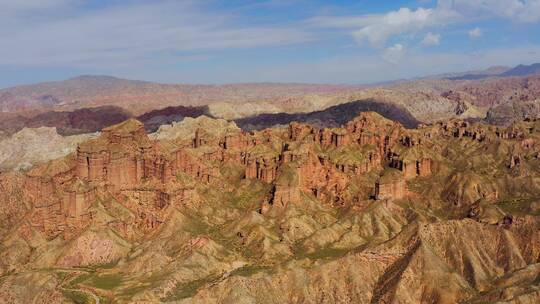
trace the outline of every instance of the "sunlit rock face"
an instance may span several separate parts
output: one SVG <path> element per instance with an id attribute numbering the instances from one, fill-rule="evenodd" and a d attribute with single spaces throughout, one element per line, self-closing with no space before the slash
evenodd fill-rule
<path id="1" fill-rule="evenodd" d="M 229 122 L 202 117 L 160 128 L 157 132 L 148 136 L 142 123 L 132 119 L 102 130 L 98 137 L 79 143 L 72 153 L 24 171 L 0 172 L 0 303 L 59 302 L 82 298 L 119 303 L 445 303 L 537 302 L 540 253 L 540 205 L 536 199 L 540 193 L 539 121 L 524 121 L 505 128 L 452 120 L 410 129 L 372 112 L 363 113 L 339 128 L 318 128 L 309 124 L 293 123 L 285 127 L 246 132 Z"/>
<path id="2" fill-rule="evenodd" d="M 70 136 L 62 136 L 58 134 L 56 128 L 41 127 L 39 128 L 25 128 L 11 135 L 0 136 L 0 171 L 15 170 L 26 170 L 37 164 L 43 163 L 58 158 L 63 157 L 75 151 L 77 144 L 99 136 L 95 133 Z"/>
<path id="3" fill-rule="evenodd" d="M 113 187 L 128 187 L 140 182 L 143 177 L 150 174 L 152 167 L 153 146 L 145 131 L 143 124 L 133 119 L 131 119 L 119 125 L 104 129 L 101 136 L 97 139 L 80 145 L 77 149 L 77 165 L 76 167 L 77 177 L 97 182 L 102 181 Z"/>

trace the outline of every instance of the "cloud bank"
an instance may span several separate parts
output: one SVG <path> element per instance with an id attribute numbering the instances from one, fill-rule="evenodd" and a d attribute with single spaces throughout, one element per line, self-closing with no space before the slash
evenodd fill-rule
<path id="1" fill-rule="evenodd" d="M 116 0 L 99 2 L 79 0 L 0 0 L 0 68 L 7 72 L 0 76 L 0 85 L 13 84 L 15 75 L 30 83 L 36 74 L 73 75 L 77 73 L 96 73 L 166 82 L 230 82 L 275 81 L 360 83 L 424 75 L 430 73 L 479 68 L 510 63 L 528 63 L 540 61 L 534 35 L 539 34 L 540 0 L 457 0 L 417 1 L 418 6 L 398 7 L 384 11 L 355 9 L 359 13 L 351 14 L 348 6 L 340 12 L 304 0 L 252 0 L 227 2 L 190 0 Z M 513 39 L 514 48 L 504 48 L 506 39 Z M 512 34 L 505 33 L 507 24 L 511 24 Z M 490 27 L 505 24 L 497 29 Z"/>
<path id="2" fill-rule="evenodd" d="M 315 38 L 309 33 L 297 28 L 274 26 L 255 26 L 247 24 L 238 24 L 232 14 L 208 10 L 200 6 L 194 1 L 128 1 L 96 10 L 80 9 L 81 2 L 76 0 L 31 0 L 27 1 L 1 0 L 3 18 L 0 18 L 0 45 L 9 47 L 0 47 L 0 65 L 13 66 L 56 66 L 60 65 L 85 67 L 90 66 L 130 65 L 137 61 L 153 61 L 157 58 L 174 57 L 181 53 L 191 56 L 193 52 L 234 49 L 239 49 L 296 44 L 306 42 Z"/>

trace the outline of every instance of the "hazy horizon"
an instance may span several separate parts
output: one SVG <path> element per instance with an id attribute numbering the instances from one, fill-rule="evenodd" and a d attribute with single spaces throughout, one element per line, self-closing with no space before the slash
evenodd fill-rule
<path id="1" fill-rule="evenodd" d="M 365 86 L 371 86 L 402 81 L 406 81 L 425 78 L 454 73 L 463 73 L 481 71 L 498 66 L 491 66 L 484 68 L 479 68 L 478 70 L 462 71 L 456 71 L 437 74 L 422 75 L 414 77 L 408 78 L 390 79 L 376 82 L 356 83 L 341 83 L 337 82 L 333 83 L 327 82 L 300 82 L 266 81 L 244 82 L 210 82 L 206 83 L 194 82 L 162 82 L 150 80 L 125 77 L 101 74 L 82 74 L 70 76 L 66 78 L 51 78 L 53 79 L 24 83 L 19 83 L 14 85 L 0 86 L 0 90 L 21 86 L 25 86 L 53 82 L 60 82 L 85 77 L 110 77 L 122 80 L 146 82 L 169 85 L 231 85 L 254 84 L 281 84 L 292 85 L 296 84 L 301 85 L 320 85 Z"/>
<path id="2" fill-rule="evenodd" d="M 447 73 L 484 69 L 491 66 L 529 64 L 540 61 L 540 0 L 473 0 L 352 1 L 308 1 L 304 0 L 230 1 L 128 1 L 32 0 L 28 1 L 0 0 L 0 40 L 4 46 L 0 51 L 0 66 L 4 72 L 0 77 L 0 88 L 71 78 L 80 75 L 104 75 L 162 83 L 207 84 L 252 83 L 312 83 L 361 85 Z"/>

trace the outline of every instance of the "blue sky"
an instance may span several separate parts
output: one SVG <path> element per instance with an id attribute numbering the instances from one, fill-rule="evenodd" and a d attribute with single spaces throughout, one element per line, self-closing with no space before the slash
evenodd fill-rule
<path id="1" fill-rule="evenodd" d="M 83 74 L 103 74 L 126 78 L 172 83 L 300 82 L 361 84 L 442 73 L 478 69 L 499 65 L 540 62 L 540 0 L 416 0 L 402 1 L 348 0 L 333 1 L 311 0 L 116 0 L 104 1 L 64 0 L 0 0 L 0 88 L 21 84 L 64 79 Z"/>

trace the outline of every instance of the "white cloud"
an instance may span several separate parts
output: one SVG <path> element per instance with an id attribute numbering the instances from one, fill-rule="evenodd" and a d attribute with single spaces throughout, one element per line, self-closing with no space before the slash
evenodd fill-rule
<path id="1" fill-rule="evenodd" d="M 403 7 L 398 10 L 376 15 L 344 16 L 322 16 L 310 19 L 309 24 L 316 27 L 339 28 L 351 30 L 351 34 L 358 44 L 362 45 L 367 41 L 373 47 L 379 48 L 384 47 L 386 43 L 391 37 L 414 33 L 423 30 L 441 27 L 456 23 L 468 23 L 478 20 L 489 18 L 505 18 L 517 22 L 535 22 L 540 21 L 540 0 L 439 0 L 434 8 L 419 8 L 415 10 Z M 434 44 L 437 39 L 431 39 Z"/>
<path id="2" fill-rule="evenodd" d="M 469 37 L 473 38 L 473 39 L 481 37 L 483 35 L 483 31 L 478 27 L 475 28 L 468 31 L 468 33 Z"/>
<path id="3" fill-rule="evenodd" d="M 420 30 L 433 23 L 433 11 L 429 9 L 420 8 L 414 11 L 407 8 L 402 8 L 397 11 L 394 11 L 375 19 L 370 18 L 374 22 L 353 32 L 353 36 L 358 43 L 361 44 L 366 40 L 374 47 L 380 47 L 384 45 L 388 38 L 394 35 Z"/>
<path id="4" fill-rule="evenodd" d="M 253 18 L 243 18 L 238 10 L 225 11 L 209 7 L 214 1 L 182 0 L 153 0 L 110 1 L 106 8 L 80 9 L 85 0 L 0 0 L 0 67 L 46 67 L 64 67 L 103 70 L 120 76 L 150 79 L 148 75 L 165 80 L 192 82 L 256 81 L 368 82 L 398 78 L 413 77 L 427 74 L 481 68 L 494 64 L 510 65 L 525 62 L 533 56 L 522 52 L 523 49 L 496 52 L 492 50 L 482 51 L 480 60 L 473 54 L 429 54 L 417 53 L 423 49 L 409 47 L 410 42 L 396 37 L 429 33 L 424 36 L 413 37 L 427 46 L 439 44 L 442 36 L 432 33 L 442 32 L 447 26 L 458 22 L 475 28 L 475 21 L 491 18 L 505 18 L 517 22 L 535 22 L 540 20 L 540 0 L 439 0 L 433 8 L 401 9 L 381 14 L 349 16 L 320 16 L 301 22 L 282 25 L 265 20 L 263 25 L 253 24 Z M 342 58 L 318 62 L 308 56 L 305 60 L 313 60 L 311 64 L 297 65 L 292 64 L 276 67 L 250 59 L 250 64 L 236 64 L 231 74 L 232 63 L 210 68 L 192 68 L 189 72 L 163 68 L 166 64 L 220 57 L 223 50 L 292 45 L 311 41 L 325 34 L 332 35 L 340 29 L 349 34 L 360 44 L 376 47 L 378 51 L 366 50 L 370 55 Z M 269 0 L 268 4 L 279 6 L 285 0 Z M 333 29 L 325 32 L 320 29 Z"/>
<path id="5" fill-rule="evenodd" d="M 439 34 L 434 34 L 430 32 L 428 33 L 427 33 L 422 42 L 423 45 L 426 46 L 432 46 L 439 45 L 440 43 L 441 35 Z"/>
<path id="6" fill-rule="evenodd" d="M 391 11 L 385 14 L 353 16 L 324 16 L 310 19 L 310 25 L 319 27 L 352 29 L 351 35 L 360 46 L 367 42 L 373 47 L 380 48 L 384 46 L 389 38 L 400 35 L 414 33 L 430 28 L 442 26 L 454 22 L 459 19 L 459 14 L 451 10 L 444 10 L 437 8 L 420 8 L 413 10 L 405 7 L 395 11 Z M 436 42 L 436 37 L 429 37 L 432 43 Z"/>
<path id="7" fill-rule="evenodd" d="M 307 20 L 307 24 L 314 27 L 325 28 L 344 28 L 357 29 L 361 27 L 372 25 L 380 20 L 380 15 L 363 15 L 361 16 L 320 16 L 312 18 Z"/>
<path id="8" fill-rule="evenodd" d="M 517 22 L 535 22 L 540 21 L 540 0 L 438 0 L 438 9 L 443 10 L 453 11 L 465 17 L 497 17 L 510 19 Z"/>
<path id="9" fill-rule="evenodd" d="M 313 40 L 314 36 L 300 28 L 276 26 L 260 26 L 249 24 L 243 24 L 237 15 L 202 7 L 200 1 L 133 1 L 119 2 L 101 9 L 88 10 L 78 8 L 79 0 L 44 0 L 51 5 L 46 11 L 41 11 L 41 2 L 37 0 L 23 1 L 8 0 L 7 4 L 13 14 L 8 18 L 0 18 L 0 45 L 9 47 L 0 47 L 0 66 L 59 66 L 82 67 L 103 67 L 142 64 L 147 60 L 157 61 L 180 56 L 188 57 L 196 53 L 230 49 L 236 49 L 286 45 L 302 43 Z"/>
<path id="10" fill-rule="evenodd" d="M 382 52 L 381 57 L 383 60 L 389 63 L 393 64 L 397 64 L 402 60 L 404 56 L 406 51 L 403 45 L 398 43 L 390 47 L 389 47 Z"/>
<path id="11" fill-rule="evenodd" d="M 522 11 L 518 16 L 521 22 L 539 22 L 540 20 L 540 0 L 530 0 L 528 4 L 527 8 Z"/>
<path id="12" fill-rule="evenodd" d="M 491 15 L 506 16 L 512 16 L 518 11 L 522 9 L 523 5 L 522 1 L 518 0 L 438 0 L 438 8 L 444 10 L 451 10 L 465 16 Z"/>

